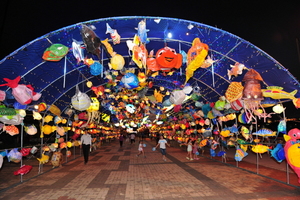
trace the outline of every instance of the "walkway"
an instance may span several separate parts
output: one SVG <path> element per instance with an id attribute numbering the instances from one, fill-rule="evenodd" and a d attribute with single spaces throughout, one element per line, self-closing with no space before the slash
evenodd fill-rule
<path id="1" fill-rule="evenodd" d="M 164 162 L 159 151 L 151 151 L 155 141 L 146 140 L 146 158 L 140 157 L 136 157 L 137 149 L 137 143 L 133 145 L 126 143 L 124 147 L 120 149 L 117 141 L 112 142 L 110 145 L 103 146 L 99 149 L 91 153 L 90 160 L 85 166 L 83 162 L 83 156 L 67 163 L 60 168 L 56 168 L 16 186 L 0 193 L 0 200 L 15 200 L 19 199 L 24 200 L 97 200 L 101 199 L 114 200 L 129 200 L 134 199 L 138 200 L 149 199 L 182 199 L 186 200 L 193 199 L 217 200 L 246 199 L 259 199 L 264 200 L 268 199 L 293 200 L 300 199 L 300 192 L 299 188 L 293 187 L 226 164 L 203 157 L 196 161 L 190 161 L 186 159 L 186 152 L 179 148 L 171 147 L 167 149 L 167 161 Z M 277 173 L 275 169 L 270 169 L 269 173 Z"/>

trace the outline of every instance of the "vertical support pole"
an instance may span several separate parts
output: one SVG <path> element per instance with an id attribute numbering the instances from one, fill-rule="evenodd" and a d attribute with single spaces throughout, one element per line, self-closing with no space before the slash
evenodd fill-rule
<path id="1" fill-rule="evenodd" d="M 21 146 L 20 144 L 21 148 L 22 150 L 23 148 L 23 129 L 24 125 L 22 121 L 21 126 Z M 20 182 L 23 182 L 23 175 L 21 174 L 20 178 Z M 22 155 L 21 162 L 21 168 L 23 164 L 23 157 Z"/>

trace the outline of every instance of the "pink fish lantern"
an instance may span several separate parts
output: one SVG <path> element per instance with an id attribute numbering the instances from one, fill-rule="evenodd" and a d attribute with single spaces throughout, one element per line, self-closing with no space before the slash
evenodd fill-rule
<path id="1" fill-rule="evenodd" d="M 19 75 L 18 77 L 12 80 L 11 80 L 7 78 L 2 78 L 8 83 L 0 85 L 1 86 L 7 86 L 11 88 L 12 88 L 12 94 L 16 100 L 17 101 L 21 104 L 24 105 L 29 104 L 33 101 L 37 101 L 41 96 L 41 94 L 40 93 L 36 93 L 31 85 L 18 84 L 21 78 Z"/>
<path id="2" fill-rule="evenodd" d="M 32 168 L 32 166 L 28 165 L 24 165 L 22 166 L 16 171 L 14 171 L 14 175 L 24 175 L 30 172 Z"/>
<path id="3" fill-rule="evenodd" d="M 284 147 L 285 157 L 290 167 L 294 170 L 298 177 L 298 181 L 300 184 L 300 158 L 299 160 L 300 154 L 300 143 L 298 143 L 298 142 L 300 138 L 300 130 L 296 128 L 289 130 L 288 135 L 284 134 L 284 138 L 286 142 L 285 146 Z"/>

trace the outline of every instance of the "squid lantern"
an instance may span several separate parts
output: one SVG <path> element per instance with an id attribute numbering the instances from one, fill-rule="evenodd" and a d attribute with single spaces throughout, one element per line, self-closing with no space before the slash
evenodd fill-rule
<path id="1" fill-rule="evenodd" d="M 300 154 L 300 143 L 298 142 L 300 138 L 300 130 L 296 128 L 294 128 L 289 131 L 287 135 L 285 133 L 284 138 L 286 142 L 286 143 L 284 147 L 285 156 L 288 163 L 293 170 L 294 170 L 298 177 L 298 181 L 300 184 L 300 162 L 299 158 Z"/>
<path id="2" fill-rule="evenodd" d="M 252 118 L 255 118 L 253 114 L 254 111 L 261 107 L 264 113 L 264 110 L 262 106 L 260 106 L 260 102 L 264 99 L 262 94 L 260 82 L 263 81 L 263 80 L 259 73 L 253 69 L 250 69 L 245 75 L 242 81 L 243 82 L 245 82 L 244 87 L 242 99 L 244 100 L 244 109 L 246 113 L 248 118 L 248 122 L 250 122 Z"/>

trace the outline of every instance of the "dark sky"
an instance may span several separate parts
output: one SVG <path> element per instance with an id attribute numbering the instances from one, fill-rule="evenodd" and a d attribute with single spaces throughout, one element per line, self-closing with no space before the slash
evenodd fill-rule
<path id="1" fill-rule="evenodd" d="M 122 16 L 156 16 L 178 18 L 195 21 L 222 29 L 248 41 L 264 51 L 278 61 L 284 66 L 296 77 L 300 80 L 300 65 L 297 47 L 297 38 L 300 38 L 300 2 L 287 3 L 280 1 L 268 1 L 269 3 L 265 3 L 262 1 L 199 1 L 192 0 L 178 1 L 170 1 L 166 0 L 156 1 L 84 1 L 75 0 L 71 1 L 63 0 L 41 1 L 31 0 L 1 0 L 0 7 L 0 42 L 1 46 L 0 55 L 0 60 L 23 45 L 43 35 L 61 28 L 80 22 L 107 17 Z"/>
<path id="2" fill-rule="evenodd" d="M 156 16 L 178 18 L 195 21 L 222 29 L 248 41 L 264 51 L 280 63 L 286 68 L 300 81 L 300 64 L 297 47 L 297 39 L 300 38 L 300 0 L 292 3 L 278 2 L 265 3 L 262 1 L 201 1 L 190 0 L 180 1 L 171 1 L 167 0 L 155 1 L 84 1 L 74 0 L 70 1 L 64 0 L 41 1 L 31 0 L 1 0 L 0 7 L 0 42 L 1 46 L 0 55 L 0 60 L 20 47 L 33 40 L 43 35 L 61 28 L 77 23 L 100 18 L 119 16 Z"/>

